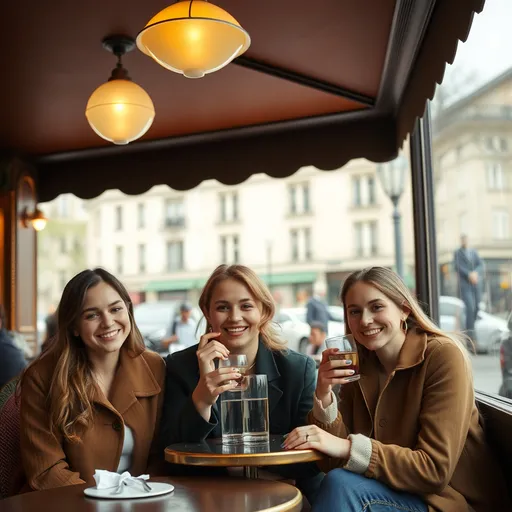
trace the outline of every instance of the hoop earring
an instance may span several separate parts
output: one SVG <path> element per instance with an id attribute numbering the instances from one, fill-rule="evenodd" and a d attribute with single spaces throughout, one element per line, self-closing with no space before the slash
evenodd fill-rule
<path id="1" fill-rule="evenodd" d="M 401 329 L 404 333 L 406 335 L 407 335 L 408 329 L 408 327 L 406 319 L 401 319 L 401 321 L 400 325 Z"/>

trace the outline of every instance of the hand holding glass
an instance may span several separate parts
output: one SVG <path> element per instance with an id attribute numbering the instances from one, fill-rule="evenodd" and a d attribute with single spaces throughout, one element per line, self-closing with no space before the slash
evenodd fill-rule
<path id="1" fill-rule="evenodd" d="M 246 354 L 231 354 L 225 359 L 219 359 L 219 368 L 224 367 L 231 367 L 237 370 L 241 374 L 241 378 L 238 381 L 238 386 L 240 386 L 242 382 L 244 376 L 247 371 L 248 367 L 248 362 Z"/>
<path id="2" fill-rule="evenodd" d="M 358 354 L 356 341 L 352 335 L 345 335 L 343 336 L 336 336 L 325 340 L 326 346 L 329 349 L 337 348 L 338 352 L 329 356 L 329 360 L 341 360 L 350 361 L 352 363 L 343 368 L 349 370 L 354 370 L 354 375 L 343 378 L 349 382 L 356 381 L 360 379 Z"/>

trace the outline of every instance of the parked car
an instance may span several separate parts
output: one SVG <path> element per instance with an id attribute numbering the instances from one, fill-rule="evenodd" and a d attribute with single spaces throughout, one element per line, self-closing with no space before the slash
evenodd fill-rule
<path id="1" fill-rule="evenodd" d="M 483 311 L 478 311 L 477 318 L 475 324 L 475 349 L 478 354 L 483 354 L 493 350 L 497 350 L 503 336 L 509 332 L 506 319 L 501 318 Z M 456 297 L 446 296 L 441 296 L 439 300 L 440 324 L 441 328 L 447 332 L 460 331 L 464 330 L 466 314 L 465 310 L 465 306 L 462 300 Z"/>
<path id="2" fill-rule="evenodd" d="M 134 307 L 134 313 L 135 321 L 144 339 L 146 346 L 164 357 L 169 353 L 168 347 L 163 347 L 162 342 L 166 336 L 175 318 L 179 316 L 179 308 L 182 301 L 158 301 L 154 302 L 147 302 L 139 304 Z M 192 313 L 192 317 L 199 323 L 201 316 L 198 308 L 193 308 Z M 198 329 L 197 334 L 198 341 L 200 336 L 200 332 Z"/>
<path id="3" fill-rule="evenodd" d="M 502 384 L 499 391 L 500 395 L 507 398 L 512 399 L 512 312 L 508 319 L 508 333 L 503 335 L 500 344 L 500 365 L 502 373 Z"/>
<path id="4" fill-rule="evenodd" d="M 290 349 L 306 354 L 309 342 L 310 328 L 306 321 L 306 308 L 282 308 L 276 315 L 274 320 L 279 326 L 281 335 L 287 342 Z M 328 306 L 331 319 L 328 323 L 328 337 L 344 334 L 344 323 L 341 321 L 343 317 L 343 309 L 336 306 Z M 331 311 L 331 307 L 336 309 Z M 341 309 L 341 314 L 338 310 Z"/>

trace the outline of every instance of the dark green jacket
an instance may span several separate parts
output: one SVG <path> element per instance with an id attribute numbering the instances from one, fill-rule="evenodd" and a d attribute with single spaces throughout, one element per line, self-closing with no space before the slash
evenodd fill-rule
<path id="1" fill-rule="evenodd" d="M 280 351 L 270 351 L 260 339 L 255 368 L 255 374 L 266 374 L 268 378 L 269 410 L 269 426 L 270 434 L 287 434 L 296 427 L 307 424 L 306 418 L 313 405 L 313 396 L 316 384 L 316 370 L 314 361 L 309 357 L 290 350 Z M 197 344 L 186 349 L 167 356 L 166 360 L 167 370 L 164 403 L 160 428 L 161 451 L 170 444 L 185 442 L 200 442 L 206 438 L 221 437 L 219 406 L 220 398 L 212 408 L 210 421 L 206 421 L 197 411 L 192 400 L 192 394 L 199 380 L 199 368 L 196 354 Z M 279 474 L 296 480 L 307 479 L 304 491 L 308 498 L 314 495 L 320 482 L 319 471 L 315 464 L 299 464 L 288 466 L 280 466 L 278 470 Z"/>

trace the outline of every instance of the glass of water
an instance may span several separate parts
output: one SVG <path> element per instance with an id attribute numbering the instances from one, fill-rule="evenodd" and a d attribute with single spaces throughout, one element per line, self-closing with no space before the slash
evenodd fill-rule
<path id="1" fill-rule="evenodd" d="M 244 443 L 269 443 L 269 419 L 268 396 L 268 384 L 266 375 L 248 375 L 243 378 L 242 387 L 243 415 L 243 439 Z"/>
<path id="2" fill-rule="evenodd" d="M 243 403 L 241 389 L 240 387 L 234 389 L 225 391 L 220 396 L 221 428 L 223 444 L 235 444 L 243 442 Z"/>

